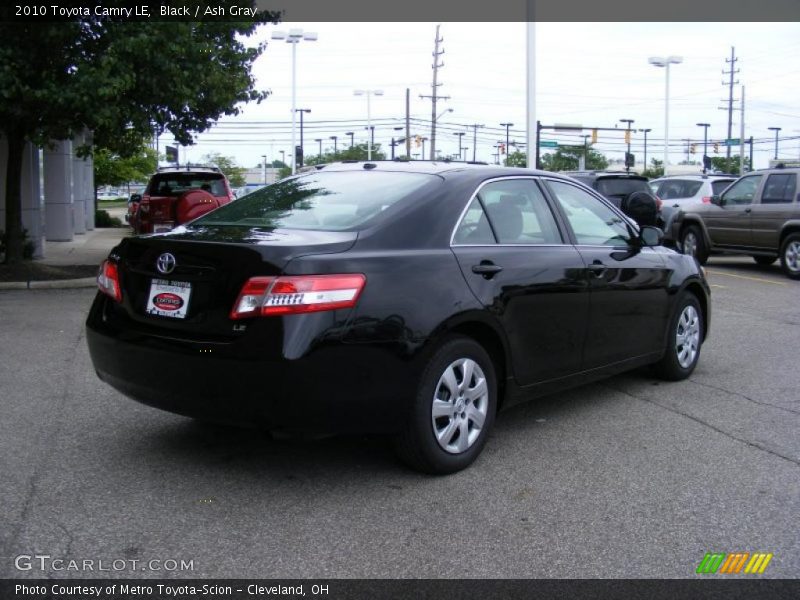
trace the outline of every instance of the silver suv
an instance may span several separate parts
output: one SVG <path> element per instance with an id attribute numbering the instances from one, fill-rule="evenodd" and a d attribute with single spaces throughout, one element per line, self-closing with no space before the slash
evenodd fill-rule
<path id="1" fill-rule="evenodd" d="M 682 208 L 689 204 L 710 204 L 713 196 L 721 194 L 728 186 L 736 180 L 736 176 L 726 175 L 682 175 L 678 176 L 669 176 L 652 181 L 651 185 L 659 183 L 654 192 L 662 201 L 662 206 L 677 208 Z"/>
<path id="2" fill-rule="evenodd" d="M 751 172 L 738 179 L 719 195 L 714 195 L 710 204 L 689 204 L 678 212 L 667 233 L 667 237 L 679 242 L 685 254 L 693 255 L 701 264 L 705 263 L 710 252 L 721 251 L 751 255 L 759 265 L 771 265 L 779 256 L 784 274 L 793 279 L 800 279 L 800 179 L 800 168 L 775 168 Z"/>

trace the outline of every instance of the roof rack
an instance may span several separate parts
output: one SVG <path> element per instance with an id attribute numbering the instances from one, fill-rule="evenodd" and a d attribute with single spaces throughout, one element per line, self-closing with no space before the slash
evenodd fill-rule
<path id="1" fill-rule="evenodd" d="M 157 172 L 178 171 L 187 171 L 199 169 L 205 169 L 220 173 L 222 172 L 220 168 L 214 165 L 200 164 L 194 164 L 188 163 L 184 165 L 166 166 L 161 166 L 157 168 Z"/>

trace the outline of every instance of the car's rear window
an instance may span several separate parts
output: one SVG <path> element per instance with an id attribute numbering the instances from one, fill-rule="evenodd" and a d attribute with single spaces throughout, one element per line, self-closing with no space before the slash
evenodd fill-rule
<path id="1" fill-rule="evenodd" d="M 650 189 L 647 180 L 618 177 L 619 178 L 598 178 L 595 185 L 596 190 L 601 194 L 607 197 L 616 196 L 626 196 L 634 192 L 641 191 L 650 193 Z"/>
<path id="2" fill-rule="evenodd" d="M 694 197 L 703 185 L 703 181 L 690 179 L 669 179 L 660 184 L 657 194 L 662 200 L 683 199 Z"/>
<path id="3" fill-rule="evenodd" d="M 328 172 L 313 172 L 299 177 L 286 179 L 265 187 L 218 209 L 192 222 L 192 226 L 219 225 L 242 225 L 252 227 L 338 231 L 355 229 L 429 183 L 441 179 L 432 175 L 413 173 L 362 171 Z"/>
<path id="4" fill-rule="evenodd" d="M 152 177 L 149 187 L 149 195 L 154 196 L 176 197 L 189 190 L 203 189 L 215 196 L 226 196 L 227 192 L 222 175 L 217 173 L 189 173 L 172 172 L 156 174 Z"/>

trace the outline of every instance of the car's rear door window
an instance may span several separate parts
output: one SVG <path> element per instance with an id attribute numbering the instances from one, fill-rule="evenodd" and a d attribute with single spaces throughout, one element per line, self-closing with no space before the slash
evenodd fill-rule
<path id="1" fill-rule="evenodd" d="M 483 244 L 496 242 L 503 244 L 553 245 L 563 243 L 553 213 L 534 179 L 516 178 L 491 182 L 482 186 L 472 201 L 456 231 L 453 242 L 457 244 Z"/>
<path id="2" fill-rule="evenodd" d="M 717 180 L 711 182 L 712 190 L 713 195 L 719 195 L 735 180 L 731 179 L 729 180 Z"/>
<path id="3" fill-rule="evenodd" d="M 775 174 L 769 175 L 766 181 L 762 195 L 762 204 L 779 203 L 789 203 L 793 201 L 796 189 L 796 175 L 793 173 Z"/>

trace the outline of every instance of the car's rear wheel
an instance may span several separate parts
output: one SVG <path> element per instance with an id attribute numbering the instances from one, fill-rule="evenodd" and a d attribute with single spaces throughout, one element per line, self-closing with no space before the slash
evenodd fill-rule
<path id="1" fill-rule="evenodd" d="M 708 251 L 705 246 L 705 242 L 700 228 L 696 225 L 689 225 L 683 231 L 681 238 L 681 242 L 683 254 L 693 256 L 701 265 L 706 263 L 708 256 Z"/>
<path id="2" fill-rule="evenodd" d="M 773 264 L 778 258 L 774 256 L 753 256 L 754 261 L 760 266 L 769 266 Z"/>
<path id="3" fill-rule="evenodd" d="M 671 320 L 668 335 L 666 352 L 663 358 L 654 365 L 656 373 L 663 379 L 675 381 L 688 378 L 694 370 L 697 364 L 703 339 L 703 314 L 698 299 L 694 294 L 687 292 L 681 297 Z"/>
<path id="4" fill-rule="evenodd" d="M 396 441 L 396 449 L 401 459 L 413 468 L 427 473 L 444 474 L 456 472 L 470 465 L 481 452 L 493 423 L 497 404 L 497 382 L 493 363 L 484 349 L 472 339 L 460 336 L 448 338 L 434 351 L 420 379 L 414 403 L 404 427 Z"/>
<path id="5" fill-rule="evenodd" d="M 792 279 L 800 279 L 800 233 L 792 233 L 786 237 L 782 244 L 780 256 L 782 269 L 785 275 Z"/>

